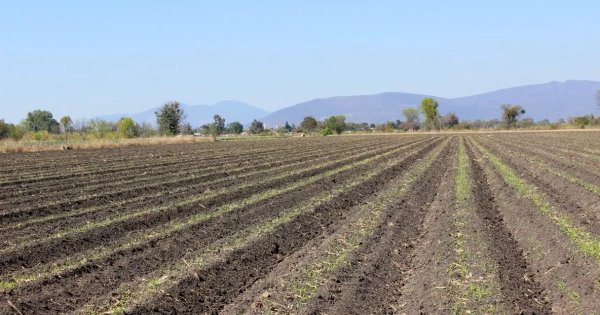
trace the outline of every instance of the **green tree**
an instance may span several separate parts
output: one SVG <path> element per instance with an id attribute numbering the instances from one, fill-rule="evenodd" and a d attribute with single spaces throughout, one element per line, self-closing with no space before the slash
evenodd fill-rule
<path id="1" fill-rule="evenodd" d="M 300 126 L 303 130 L 310 133 L 315 131 L 316 130 L 318 126 L 318 122 L 314 117 L 310 116 L 306 116 L 301 123 Z"/>
<path id="2" fill-rule="evenodd" d="M 210 130 L 210 134 L 215 138 L 219 135 L 221 135 L 225 129 L 225 119 L 219 115 L 217 114 L 213 116 L 214 121 L 213 123 L 209 125 Z"/>
<path id="3" fill-rule="evenodd" d="M 155 113 L 157 119 L 157 123 L 159 127 L 159 132 L 164 135 L 175 135 L 179 131 L 180 125 L 182 121 L 185 117 L 185 113 L 178 102 L 175 101 L 166 103 L 157 111 Z"/>
<path id="4" fill-rule="evenodd" d="M 23 125 L 33 132 L 43 131 L 52 132 L 57 132 L 58 130 L 59 123 L 54 119 L 52 114 L 48 111 L 42 110 L 35 110 L 28 113 L 27 116 L 23 122 Z"/>
<path id="5" fill-rule="evenodd" d="M 423 114 L 425 118 L 425 127 L 429 129 L 433 129 L 438 127 L 438 104 L 436 100 L 432 98 L 426 98 L 422 100 L 420 105 L 420 109 Z"/>
<path id="6" fill-rule="evenodd" d="M 589 116 L 579 116 L 571 119 L 571 124 L 578 126 L 580 129 L 584 129 L 585 127 L 585 126 L 589 125 L 591 121 Z"/>
<path id="7" fill-rule="evenodd" d="M 506 104 L 501 106 L 502 112 L 502 119 L 507 127 L 509 128 L 515 126 L 519 116 L 520 116 L 526 112 L 523 108 L 523 107 L 519 105 L 514 105 Z"/>
<path id="8" fill-rule="evenodd" d="M 230 123 L 227 128 L 230 133 L 235 134 L 241 134 L 243 131 L 243 125 L 239 122 L 235 121 L 235 122 Z"/>
<path id="9" fill-rule="evenodd" d="M 139 136 L 139 129 L 137 125 L 133 119 L 129 117 L 123 117 L 117 122 L 116 127 L 121 136 L 125 137 L 126 138 L 133 138 Z"/>
<path id="10" fill-rule="evenodd" d="M 259 120 L 254 119 L 250 126 L 248 131 L 252 134 L 258 134 L 264 132 L 264 126 L 263 122 L 257 121 Z"/>
<path id="11" fill-rule="evenodd" d="M 330 135 L 334 133 L 339 134 L 341 134 L 345 129 L 346 125 L 345 120 L 345 116 L 341 115 L 336 115 L 338 116 L 331 116 L 324 121 L 324 126 L 323 135 Z"/>
<path id="12" fill-rule="evenodd" d="M 286 132 L 292 132 L 293 128 L 288 122 L 289 121 L 286 121 L 284 127 L 282 128 L 288 131 Z"/>

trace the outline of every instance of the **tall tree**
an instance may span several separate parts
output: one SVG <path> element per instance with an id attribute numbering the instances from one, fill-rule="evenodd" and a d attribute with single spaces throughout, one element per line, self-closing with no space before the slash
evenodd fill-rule
<path id="1" fill-rule="evenodd" d="M 169 102 L 164 104 L 159 110 L 155 112 L 160 133 L 166 135 L 175 135 L 179 130 L 181 122 L 185 118 L 185 114 L 183 110 L 178 102 L 174 101 L 175 102 Z"/>
<path id="2" fill-rule="evenodd" d="M 264 130 L 264 126 L 263 122 L 257 121 L 259 120 L 254 119 L 249 128 L 249 132 L 253 134 L 258 134 L 263 132 Z"/>
<path id="3" fill-rule="evenodd" d="M 509 128 L 515 126 L 519 116 L 520 116 L 526 112 L 524 108 L 523 107 L 519 105 L 514 105 L 506 104 L 501 106 L 502 112 L 502 119 L 507 127 Z"/>
<path id="4" fill-rule="evenodd" d="M 422 100 L 420 105 L 420 109 L 423 114 L 425 118 L 425 126 L 429 129 L 437 128 L 438 122 L 438 104 L 436 100 L 432 98 L 426 98 Z"/>
<path id="5" fill-rule="evenodd" d="M 345 116 L 341 115 L 336 115 L 338 116 L 331 116 L 324 121 L 324 127 L 323 134 L 325 135 L 329 135 L 334 133 L 339 134 L 340 134 L 345 130 L 346 126 L 345 120 Z"/>
<path id="6" fill-rule="evenodd" d="M 303 130 L 310 133 L 316 130 L 318 126 L 318 122 L 314 117 L 310 116 L 306 116 L 301 123 L 300 126 Z"/>
<path id="7" fill-rule="evenodd" d="M 23 125 L 27 127 L 30 130 L 35 132 L 42 131 L 46 131 L 50 132 L 57 131 L 59 124 L 54 118 L 52 114 L 48 111 L 42 110 L 35 110 L 28 113 L 27 116 L 23 122 Z"/>
<path id="8" fill-rule="evenodd" d="M 63 127 L 65 135 L 65 142 L 67 139 L 68 135 L 68 131 L 73 122 L 70 116 L 64 116 L 60 118 L 60 123 Z"/>
<path id="9" fill-rule="evenodd" d="M 222 134 L 225 129 L 225 119 L 219 115 L 217 114 L 216 113 L 213 117 L 214 121 L 213 126 L 213 133 L 215 136 L 218 135 Z"/>

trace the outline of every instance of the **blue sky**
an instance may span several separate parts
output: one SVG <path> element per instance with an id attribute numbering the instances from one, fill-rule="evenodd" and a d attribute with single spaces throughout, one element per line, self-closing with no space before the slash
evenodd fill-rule
<path id="1" fill-rule="evenodd" d="M 28 111 L 39 108 L 50 109 L 57 117 L 68 113 L 74 118 L 121 112 L 130 113 L 145 110 L 171 100 L 192 104 L 208 104 L 227 99 L 244 101 L 269 110 L 273 110 L 318 97 L 377 93 L 389 91 L 421 93 L 448 97 L 463 96 L 517 85 L 576 79 L 600 80 L 600 1 L 474 1 L 354 1 L 350 0 L 290 1 L 67 1 L 0 1 L 0 118 L 15 122 L 20 121 Z"/>

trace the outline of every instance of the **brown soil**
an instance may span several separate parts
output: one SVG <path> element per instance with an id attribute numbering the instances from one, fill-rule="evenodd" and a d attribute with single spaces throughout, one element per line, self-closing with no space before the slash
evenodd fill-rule
<path id="1" fill-rule="evenodd" d="M 522 179 L 538 187 L 538 192 L 558 210 L 574 219 L 572 223 L 596 236 L 600 235 L 596 195 L 577 184 L 543 170 L 518 154 L 530 155 L 587 182 L 598 184 L 598 177 L 581 165 L 597 165 L 591 154 L 600 147 L 592 141 L 598 132 L 454 135 L 406 135 L 308 138 L 241 142 L 196 143 L 53 152 L 0 154 L 0 183 L 0 314 L 49 314 L 74 312 L 119 298 L 116 288 L 145 282 L 146 277 L 184 260 L 191 252 L 199 252 L 220 241 L 279 216 L 311 198 L 385 165 L 383 172 L 321 204 L 238 249 L 223 252 L 224 261 L 209 264 L 165 290 L 158 292 L 126 312 L 136 314 L 183 314 L 259 312 L 251 303 L 280 278 L 297 272 L 292 266 L 305 264 L 324 240 L 347 227 L 361 206 L 371 202 L 394 180 L 402 177 L 409 168 L 441 147 L 441 155 L 404 196 L 386 210 L 374 233 L 348 256 L 348 264 L 330 273 L 313 298 L 300 305 L 299 314 L 450 313 L 455 297 L 448 286 L 451 276 L 446 268 L 454 262 L 453 241 L 454 178 L 459 137 L 465 137 L 473 184 L 471 216 L 487 257 L 493 264 L 499 293 L 494 303 L 510 314 L 587 314 L 600 309 L 600 263 L 593 257 L 583 255 L 552 219 L 505 182 L 498 171 L 471 142 L 473 138 L 517 172 Z M 168 223 L 211 211 L 312 176 L 397 149 L 398 152 L 273 197 L 252 204 L 97 259 L 90 260 L 72 269 L 11 287 L 14 276 L 102 247 L 117 248 L 134 234 L 162 228 Z M 196 196 L 209 190 L 228 188 L 231 192 L 198 202 L 153 213 L 13 250 L 6 250 L 14 240 L 37 240 L 85 224 Z M 58 214 L 66 217 L 37 222 L 30 221 Z M 95 206 L 99 209 L 76 215 L 70 215 Z M 252 183 L 247 188 L 235 188 L 243 183 Z M 112 207 L 111 203 L 124 201 L 124 205 Z M 278 179 L 268 180 L 269 176 L 286 175 Z M 295 175 L 286 172 L 306 169 Z"/>

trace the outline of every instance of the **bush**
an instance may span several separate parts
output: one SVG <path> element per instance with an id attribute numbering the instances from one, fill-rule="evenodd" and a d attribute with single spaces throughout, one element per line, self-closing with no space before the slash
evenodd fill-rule
<path id="1" fill-rule="evenodd" d="M 123 117 L 117 122 L 116 127 L 121 136 L 125 138 L 131 138 L 138 137 L 139 135 L 139 131 L 138 127 L 133 119 L 128 117 Z"/>
<path id="2" fill-rule="evenodd" d="M 334 133 L 339 134 L 341 134 L 345 129 L 346 125 L 345 120 L 345 116 L 341 115 L 336 115 L 338 116 L 331 116 L 325 120 L 324 125 L 323 135 L 329 135 Z"/>

